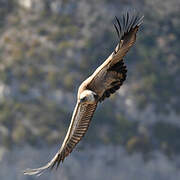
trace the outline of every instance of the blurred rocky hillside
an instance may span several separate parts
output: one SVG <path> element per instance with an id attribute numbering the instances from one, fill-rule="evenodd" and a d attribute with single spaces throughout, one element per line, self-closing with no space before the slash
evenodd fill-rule
<path id="1" fill-rule="evenodd" d="M 81 148 L 83 142 L 92 146 L 97 144 L 116 144 L 124 146 L 129 153 L 140 151 L 146 155 L 155 150 L 163 151 L 169 158 L 180 152 L 180 75 L 180 49 L 180 1 L 176 0 L 169 1 L 165 0 L 113 0 L 109 1 L 105 0 L 37 0 L 0 0 L 0 143 L 2 148 L 9 149 L 23 146 L 28 144 L 37 147 L 58 144 L 62 141 L 66 132 L 76 100 L 77 89 L 81 82 L 93 72 L 108 56 L 112 52 L 118 41 L 113 25 L 115 15 L 119 16 L 124 8 L 135 7 L 145 15 L 144 22 L 138 33 L 136 44 L 125 58 L 128 69 L 128 77 L 122 88 L 111 98 L 102 103 L 97 109 L 88 132 L 78 147 Z"/>

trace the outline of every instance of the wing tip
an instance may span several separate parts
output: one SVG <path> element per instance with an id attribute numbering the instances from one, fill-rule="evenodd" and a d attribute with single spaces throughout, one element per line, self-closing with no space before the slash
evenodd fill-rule
<path id="1" fill-rule="evenodd" d="M 115 20 L 117 25 L 115 25 L 117 26 L 113 25 L 117 28 L 116 31 L 118 34 L 119 39 L 122 39 L 124 35 L 131 31 L 132 29 L 136 29 L 135 28 L 140 26 L 143 22 L 144 15 L 139 12 L 135 9 L 129 8 L 127 8 L 122 14 L 120 18 L 117 18 L 115 15 Z"/>
<path id="2" fill-rule="evenodd" d="M 27 169 L 22 173 L 25 175 L 31 175 L 29 176 L 34 175 L 39 176 L 47 169 L 43 168 L 45 169 L 41 169 L 44 167 L 40 168 L 34 169 Z"/>
<path id="3" fill-rule="evenodd" d="M 52 170 L 53 169 L 55 165 L 57 165 L 56 168 L 57 169 L 60 163 L 61 161 L 62 163 L 62 159 L 59 159 L 59 152 L 58 152 L 51 161 L 44 166 L 40 167 L 41 168 L 31 169 L 27 169 L 23 172 L 25 176 L 26 175 L 31 175 L 29 176 L 34 175 L 39 176 L 43 174 L 43 173 L 49 169 L 50 170 Z"/>

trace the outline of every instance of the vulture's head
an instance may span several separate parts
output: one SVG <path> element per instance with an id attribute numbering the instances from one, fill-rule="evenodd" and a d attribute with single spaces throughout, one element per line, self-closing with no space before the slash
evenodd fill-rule
<path id="1" fill-rule="evenodd" d="M 80 103 L 83 103 L 92 104 L 97 101 L 98 97 L 98 95 L 94 92 L 90 90 L 84 90 L 80 95 L 80 100 L 79 98 Z"/>

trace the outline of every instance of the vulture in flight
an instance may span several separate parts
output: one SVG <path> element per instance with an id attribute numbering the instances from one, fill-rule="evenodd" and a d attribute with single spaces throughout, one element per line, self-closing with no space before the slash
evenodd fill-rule
<path id="1" fill-rule="evenodd" d="M 143 16 L 138 13 L 134 11 L 127 11 L 122 14 L 120 20 L 115 16 L 116 22 L 114 25 L 119 39 L 118 43 L 115 49 L 109 57 L 96 69 L 94 73 L 83 82 L 80 86 L 78 90 L 77 98 L 77 102 L 73 113 L 70 125 L 64 140 L 61 147 L 56 154 L 53 159 L 44 166 L 36 169 L 29 169 L 25 170 L 24 174 L 31 175 L 39 175 L 48 169 L 51 169 L 56 166 L 56 169 L 63 160 L 69 155 L 88 130 L 88 127 L 95 111 L 98 103 L 103 101 L 106 98 L 110 97 L 110 95 L 116 92 L 122 85 L 126 78 L 127 70 L 123 59 L 126 54 L 135 42 L 138 29 L 142 22 Z"/>

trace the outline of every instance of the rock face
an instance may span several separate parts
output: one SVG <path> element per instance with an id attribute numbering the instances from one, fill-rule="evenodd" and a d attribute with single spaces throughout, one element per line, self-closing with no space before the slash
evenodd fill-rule
<path id="1" fill-rule="evenodd" d="M 107 180 L 111 179 L 116 180 L 122 179 L 129 180 L 137 180 L 144 179 L 151 180 L 156 177 L 156 180 L 167 180 L 171 179 L 176 180 L 180 175 L 178 167 L 180 161 L 179 157 L 172 160 L 162 153 L 158 151 L 153 152 L 151 155 L 153 158 L 145 161 L 140 153 L 135 153 L 130 155 L 120 146 L 116 146 L 104 145 L 99 147 L 89 147 L 82 150 L 77 151 L 71 154 L 71 156 L 66 159 L 57 171 L 48 172 L 43 174 L 39 179 L 47 180 L 51 179 L 56 180 L 70 180 L 73 176 L 73 180 L 84 180 L 82 179 L 91 180 Z M 21 172 L 27 167 L 37 167 L 42 165 L 46 161 L 57 151 L 57 146 L 53 148 L 51 145 L 51 147 L 35 148 L 27 146 L 15 149 L 9 153 L 6 153 L 4 158 L 3 163 L 0 163 L 0 178 L 4 180 L 10 180 L 15 179 L 22 180 L 37 179 L 37 177 L 33 177 L 25 176 Z M 0 157 L 3 153 L 3 149 L 0 148 Z M 11 169 L 11 173 L 9 173 L 9 169 Z"/>
<path id="2" fill-rule="evenodd" d="M 24 7 L 28 9 L 31 9 L 32 8 L 33 0 L 18 0 L 19 6 L 20 4 L 23 8 Z"/>
<path id="3" fill-rule="evenodd" d="M 44 10 L 45 6 L 45 1 L 43 0 L 18 0 L 18 4 L 23 7 L 29 10 L 34 10 L 38 12 L 39 10 L 39 12 Z"/>
<path id="4" fill-rule="evenodd" d="M 76 2 L 73 0 L 68 1 L 52 0 L 17 0 L 19 5 L 24 8 L 28 10 L 30 10 L 34 11 L 38 13 L 42 12 L 44 10 L 48 10 L 52 12 L 52 13 L 61 14 L 71 14 L 73 10 L 76 6 L 77 2 Z"/>
<path id="5" fill-rule="evenodd" d="M 10 96 L 10 91 L 9 87 L 4 84 L 0 84 L 0 101 L 5 100 L 3 99 L 7 97 Z"/>

